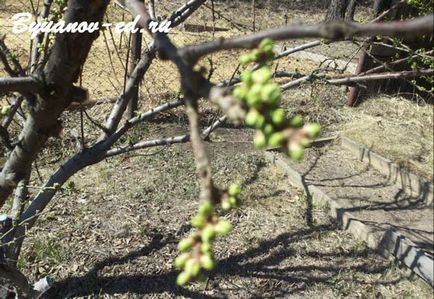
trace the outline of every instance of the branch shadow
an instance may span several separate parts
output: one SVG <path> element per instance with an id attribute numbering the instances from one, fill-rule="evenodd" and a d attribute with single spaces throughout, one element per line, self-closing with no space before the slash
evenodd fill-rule
<path id="1" fill-rule="evenodd" d="M 279 267 L 286 258 L 296 255 L 296 250 L 290 247 L 294 242 L 311 240 L 322 233 L 337 229 L 336 225 L 331 225 L 322 225 L 282 234 L 272 239 L 263 241 L 256 246 L 220 261 L 218 267 L 210 275 L 210 281 L 229 281 L 233 279 L 245 278 L 250 279 L 257 278 L 279 282 L 272 284 L 272 289 L 268 290 L 252 285 L 242 291 L 249 293 L 249 298 L 283 297 L 305 291 L 319 284 L 332 287 L 339 275 L 347 266 L 343 262 L 330 264 L 330 261 L 336 260 L 368 257 L 376 253 L 370 249 L 355 249 L 347 252 L 342 251 L 323 253 L 309 250 L 303 253 L 308 258 L 314 258 L 317 262 L 310 264 Z M 121 257 L 112 257 L 98 262 L 89 272 L 82 276 L 71 277 L 59 282 L 43 298 L 71 298 L 83 296 L 126 294 L 154 295 L 163 294 L 175 297 L 182 296 L 193 298 L 226 298 L 224 291 L 232 291 L 228 288 L 222 289 L 219 285 L 213 286 L 212 295 L 207 294 L 205 289 L 194 290 L 177 287 L 175 283 L 177 271 L 171 270 L 156 274 L 121 275 L 110 277 L 102 277 L 98 275 L 98 271 L 106 267 L 128 263 L 135 259 L 159 250 L 168 245 L 168 239 L 162 239 L 162 236 L 154 236 L 150 244 L 133 252 Z M 363 263 L 359 263 L 351 270 L 364 274 L 377 274 L 382 273 L 390 267 L 386 263 L 382 265 L 370 263 L 368 259 L 363 259 Z M 378 285 L 392 285 L 398 283 L 399 279 L 376 281 Z M 272 296 L 267 296 L 266 292 L 272 292 Z M 360 281 L 361 285 L 369 282 Z M 321 261 L 329 261 L 324 265 Z M 274 253 L 268 255 L 269 251 Z"/>

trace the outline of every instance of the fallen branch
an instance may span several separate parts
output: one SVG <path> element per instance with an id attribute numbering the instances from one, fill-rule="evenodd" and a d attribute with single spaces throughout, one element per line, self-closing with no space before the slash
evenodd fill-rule
<path id="1" fill-rule="evenodd" d="M 337 85 L 347 84 L 361 82 L 380 80 L 391 79 L 397 79 L 414 78 L 423 76 L 427 76 L 434 75 L 434 69 L 423 69 L 421 70 L 404 71 L 398 72 L 389 72 L 378 74 L 367 75 L 359 76 L 354 76 L 345 78 L 331 79 L 327 80 L 327 83 Z"/>

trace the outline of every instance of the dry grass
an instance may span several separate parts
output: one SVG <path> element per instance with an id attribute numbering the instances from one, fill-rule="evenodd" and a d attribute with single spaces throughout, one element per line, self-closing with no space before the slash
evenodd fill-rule
<path id="1" fill-rule="evenodd" d="M 339 125 L 339 127 L 345 135 L 353 139 L 370 147 L 384 156 L 390 157 L 395 161 L 403 166 L 420 173 L 431 179 L 433 176 L 433 109 L 431 105 L 418 105 L 412 101 L 397 97 L 390 97 L 380 96 L 367 100 L 355 109 L 345 108 L 343 112 L 348 121 Z"/>
<path id="2" fill-rule="evenodd" d="M 324 207 L 313 207 L 314 225 L 308 228 L 305 221 L 306 201 L 299 191 L 288 187 L 286 176 L 265 162 L 261 153 L 254 152 L 244 141 L 246 137 L 241 132 L 219 135 L 220 142 L 208 144 L 212 154 L 216 181 L 220 186 L 236 180 L 243 185 L 243 207 L 225 216 L 234 223 L 234 231 L 230 236 L 217 242 L 215 247 L 220 266 L 210 274 L 207 287 L 196 283 L 185 289 L 177 288 L 174 282 L 177 272 L 173 267 L 172 261 L 177 254 L 176 242 L 190 231 L 189 219 L 197 208 L 198 189 L 192 156 L 188 146 L 172 146 L 160 151 L 151 149 L 139 155 L 116 158 L 89 168 L 73 178 L 78 192 L 66 192 L 58 196 L 27 240 L 20 263 L 29 277 L 53 276 L 58 283 L 46 298 L 179 298 L 202 297 L 225 298 L 274 298 L 278 297 L 307 298 L 381 297 L 386 298 L 429 298 L 430 289 L 391 262 L 381 258 L 347 233 L 337 230 L 326 214 Z M 166 126 L 151 126 L 148 135 L 161 134 L 162 130 L 172 130 Z M 222 142 L 229 139 L 241 142 Z"/>

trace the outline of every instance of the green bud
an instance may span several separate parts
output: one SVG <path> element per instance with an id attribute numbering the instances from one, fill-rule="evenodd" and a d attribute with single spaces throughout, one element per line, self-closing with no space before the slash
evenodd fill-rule
<path id="1" fill-rule="evenodd" d="M 206 255 L 202 255 L 200 259 L 200 262 L 203 268 L 210 271 L 214 269 L 216 265 L 216 263 L 212 256 L 208 254 L 204 254 Z"/>
<path id="2" fill-rule="evenodd" d="M 282 108 L 279 108 L 275 110 L 271 113 L 272 122 L 276 125 L 282 125 L 285 121 L 286 117 L 286 113 L 285 112 Z"/>
<path id="3" fill-rule="evenodd" d="M 264 50 L 265 49 L 271 46 L 272 48 L 274 43 L 272 39 L 268 38 L 264 38 L 261 42 L 260 41 L 259 48 Z"/>
<path id="4" fill-rule="evenodd" d="M 319 136 L 321 130 L 321 126 L 320 125 L 316 123 L 312 123 L 305 126 L 305 129 L 310 138 L 315 138 Z"/>
<path id="5" fill-rule="evenodd" d="M 262 131 L 257 130 L 254 139 L 254 144 L 256 148 L 261 149 L 265 148 L 267 144 L 266 136 L 261 132 Z"/>
<path id="6" fill-rule="evenodd" d="M 243 86 L 237 86 L 233 91 L 233 96 L 241 100 L 245 100 L 247 96 L 248 92 L 248 90 Z"/>
<path id="7" fill-rule="evenodd" d="M 229 234 L 232 229 L 232 225 L 229 221 L 225 220 L 220 220 L 215 226 L 215 231 L 216 231 L 218 235 L 222 235 L 223 236 Z"/>
<path id="8" fill-rule="evenodd" d="M 222 210 L 226 212 L 230 211 L 232 208 L 231 204 L 230 203 L 227 199 L 226 199 L 222 201 Z"/>
<path id="9" fill-rule="evenodd" d="M 271 124 L 267 124 L 263 126 L 262 132 L 266 135 L 264 136 L 269 136 L 274 133 L 275 130 L 273 125 Z"/>
<path id="10" fill-rule="evenodd" d="M 207 225 L 203 230 L 201 236 L 201 238 L 204 243 L 208 243 L 214 240 L 215 236 L 216 236 L 216 232 L 213 225 Z"/>
<path id="11" fill-rule="evenodd" d="M 266 83 L 271 79 L 272 75 L 272 73 L 269 67 L 263 67 L 257 70 L 252 73 L 252 79 L 255 83 L 260 84 L 262 85 Z"/>
<path id="12" fill-rule="evenodd" d="M 289 148 L 288 148 L 290 156 L 292 159 L 298 161 L 302 159 L 304 155 L 304 149 L 301 145 L 297 144 L 290 144 Z"/>
<path id="13" fill-rule="evenodd" d="M 285 139 L 285 137 L 281 132 L 277 132 L 273 134 L 270 137 L 268 142 L 269 146 L 274 147 L 276 147 L 281 146 Z"/>
<path id="14" fill-rule="evenodd" d="M 207 217 L 202 214 L 198 214 L 194 216 L 191 221 L 192 226 L 196 228 L 202 228 L 206 225 L 207 221 Z"/>
<path id="15" fill-rule="evenodd" d="M 251 61 L 251 56 L 248 54 L 243 54 L 245 55 L 241 55 L 240 58 L 240 64 L 244 66 L 250 63 Z"/>
<path id="16" fill-rule="evenodd" d="M 195 277 L 199 274 L 200 270 L 200 262 L 196 259 L 189 259 L 186 263 L 184 271 L 190 274 L 191 277 Z"/>
<path id="17" fill-rule="evenodd" d="M 212 247 L 210 243 L 202 243 L 201 246 L 201 252 L 204 253 L 208 253 L 212 252 Z"/>
<path id="18" fill-rule="evenodd" d="M 258 108 L 261 104 L 262 103 L 261 98 L 262 85 L 256 84 L 251 87 L 246 96 L 247 102 L 250 107 Z"/>
<path id="19" fill-rule="evenodd" d="M 188 273 L 184 271 L 179 274 L 176 281 L 177 285 L 182 286 L 184 286 L 190 281 L 191 277 L 190 273 Z"/>
<path id="20" fill-rule="evenodd" d="M 228 189 L 228 192 L 230 196 L 235 196 L 235 197 L 239 195 L 241 192 L 241 187 L 237 184 L 231 184 Z"/>
<path id="21" fill-rule="evenodd" d="M 207 200 L 200 205 L 199 209 L 199 213 L 202 215 L 207 217 L 211 215 L 213 211 L 214 207 L 211 201 Z"/>
<path id="22" fill-rule="evenodd" d="M 289 123 L 291 127 L 295 128 L 299 128 L 303 126 L 303 117 L 300 115 L 296 115 L 292 117 L 291 116 Z"/>
<path id="23" fill-rule="evenodd" d="M 176 268 L 181 269 L 183 269 L 184 268 L 187 261 L 190 257 L 190 254 L 186 253 L 182 254 L 175 259 L 175 264 Z"/>
<path id="24" fill-rule="evenodd" d="M 311 145 L 311 141 L 307 138 L 302 138 L 300 141 L 300 145 L 304 147 L 305 148 L 309 147 Z"/>
<path id="25" fill-rule="evenodd" d="M 246 70 L 242 72 L 240 77 L 242 82 L 243 82 L 247 85 L 249 86 L 253 84 L 252 72 L 250 70 Z"/>
<path id="26" fill-rule="evenodd" d="M 255 61 L 255 62 L 259 60 L 261 57 L 261 51 L 257 49 L 253 49 L 250 55 L 251 55 L 250 58 L 251 56 L 251 61 Z"/>
<path id="27" fill-rule="evenodd" d="M 232 196 L 230 196 L 228 200 L 231 205 L 232 208 L 236 208 L 238 204 L 238 199 L 236 197 Z"/>
<path id="28" fill-rule="evenodd" d="M 256 128 L 260 128 L 264 126 L 265 122 L 265 117 L 259 113 L 256 109 L 250 109 L 246 116 L 246 117 L 245 121 L 248 126 Z"/>
<path id="29" fill-rule="evenodd" d="M 264 86 L 261 92 L 261 97 L 264 102 L 270 105 L 276 105 L 279 101 L 281 97 L 281 90 L 279 86 L 279 85 L 272 83 L 273 84 L 268 84 Z"/>
<path id="30" fill-rule="evenodd" d="M 272 58 L 274 55 L 274 47 L 271 43 L 270 45 L 267 45 L 262 48 L 262 50 L 266 53 L 269 58 Z"/>
<path id="31" fill-rule="evenodd" d="M 193 238 L 189 237 L 184 239 L 183 239 L 179 242 L 178 247 L 179 251 L 181 252 L 185 252 L 192 248 L 194 246 L 195 242 L 195 240 Z"/>

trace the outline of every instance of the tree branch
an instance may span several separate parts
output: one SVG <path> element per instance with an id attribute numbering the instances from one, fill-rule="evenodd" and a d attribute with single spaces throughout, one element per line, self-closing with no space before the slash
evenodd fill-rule
<path id="1" fill-rule="evenodd" d="M 255 47 L 265 38 L 270 38 L 276 41 L 283 40 L 301 38 L 325 38 L 329 40 L 340 40 L 349 39 L 359 36 L 368 36 L 381 35 L 395 37 L 405 37 L 409 36 L 429 34 L 433 32 L 433 14 L 408 21 L 398 21 L 392 22 L 363 24 L 344 22 L 337 22 L 314 25 L 292 25 L 264 31 L 249 35 L 228 39 L 222 39 L 215 41 L 185 47 L 179 50 L 180 55 L 190 63 L 195 64 L 202 56 L 219 51 L 230 49 L 251 49 Z"/>
<path id="2" fill-rule="evenodd" d="M 40 92 L 42 88 L 42 84 L 34 78 L 32 77 L 12 77 L 10 78 L 0 78 L 0 93 L 13 92 L 28 93 L 38 93 Z"/>
<path id="3" fill-rule="evenodd" d="M 22 67 L 18 60 L 14 58 L 8 47 L 6 45 L 3 38 L 0 38 L 0 60 L 4 65 L 6 72 L 12 77 L 20 76 L 24 76 L 25 72 Z M 13 70 L 11 65 L 10 67 L 9 60 L 11 61 L 14 67 L 14 69 Z"/>

